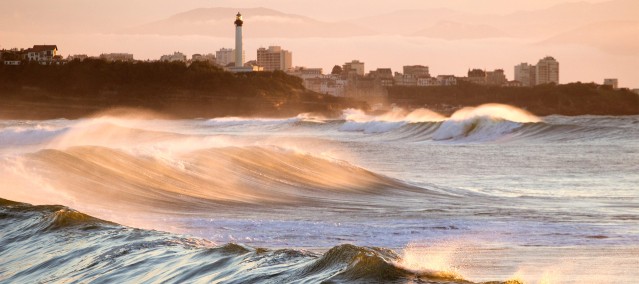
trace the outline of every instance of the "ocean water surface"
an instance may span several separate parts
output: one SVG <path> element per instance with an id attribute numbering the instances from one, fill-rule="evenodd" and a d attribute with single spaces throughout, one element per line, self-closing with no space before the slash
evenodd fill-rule
<path id="1" fill-rule="evenodd" d="M 559 116 L 537 117 L 519 109 L 501 105 L 487 105 L 458 111 L 449 118 L 424 109 L 409 112 L 398 109 L 377 117 L 357 110 L 345 110 L 340 120 L 308 115 L 283 119 L 229 118 L 182 120 L 159 119 L 143 113 L 120 116 L 105 115 L 87 119 L 34 121 L 0 120 L 0 283 L 64 282 L 153 283 L 447 283 L 489 282 L 558 283 L 636 283 L 639 276 L 639 116 Z"/>

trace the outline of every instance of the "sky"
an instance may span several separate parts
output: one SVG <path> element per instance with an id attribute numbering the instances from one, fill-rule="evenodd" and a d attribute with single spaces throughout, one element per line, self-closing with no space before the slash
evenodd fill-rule
<path id="1" fill-rule="evenodd" d="M 156 59 L 163 54 L 181 51 L 187 54 L 212 52 L 223 47 L 233 47 L 233 42 L 223 36 L 183 35 L 121 35 L 119 31 L 164 19 L 176 14 L 198 8 L 219 7 L 263 7 L 327 22 L 348 21 L 357 23 L 359 19 L 397 11 L 411 11 L 435 9 L 450 9 L 469 17 L 476 15 L 507 15 L 519 11 L 532 11 L 550 9 L 558 5 L 575 2 L 564 0 L 537 0 L 533 1 L 511 0 L 449 0 L 445 1 L 413 0 L 380 1 L 368 0 L 328 0 L 318 1 L 296 0 L 134 0 L 89 1 L 83 0 L 59 0 L 52 4 L 43 4 L 43 0 L 3 0 L 0 16 L 0 48 L 28 47 L 34 44 L 56 43 L 62 55 L 77 54 L 98 55 L 103 52 L 131 52 L 138 59 Z M 401 71 L 402 65 L 421 64 L 431 67 L 431 75 L 444 74 L 464 75 L 468 68 L 496 69 L 503 68 L 509 79 L 513 79 L 513 66 L 522 62 L 535 63 L 544 56 L 551 55 L 560 61 L 560 83 L 577 81 L 601 83 L 605 77 L 619 78 L 621 87 L 639 88 L 639 74 L 633 70 L 639 65 L 639 55 L 633 51 L 636 43 L 630 35 L 630 43 L 616 42 L 617 38 L 629 38 L 627 33 L 609 41 L 630 51 L 618 52 L 600 42 L 594 45 L 582 37 L 575 39 L 575 34 L 548 41 L 555 35 L 545 34 L 534 37 L 524 37 L 447 40 L 393 34 L 342 38 L 291 38 L 281 37 L 265 38 L 251 37 L 250 24 L 247 24 L 244 40 L 248 59 L 254 59 L 254 50 L 261 46 L 278 45 L 293 52 L 294 66 L 321 67 L 328 73 L 333 65 L 356 59 L 366 62 L 366 70 L 389 66 L 395 71 Z M 490 23 L 500 30 L 519 23 L 519 19 L 506 19 L 498 23 Z M 588 0 L 580 2 L 607 4 L 607 0 Z M 636 6 L 635 15 L 639 13 L 639 0 Z"/>
<path id="2" fill-rule="evenodd" d="M 367 0 L 323 0 L 319 2 L 314 0 L 183 0 L 179 1 L 169 0 L 121 0 L 99 1 L 75 0 L 58 0 L 53 4 L 43 4 L 43 0 L 3 0 L 0 18 L 6 19 L 2 22 L 6 28 L 45 22 L 48 23 L 37 27 L 47 30 L 52 28 L 70 30 L 108 31 L 122 27 L 141 24 L 170 16 L 177 13 L 197 8 L 210 7 L 236 7 L 240 8 L 265 7 L 285 12 L 303 15 L 321 20 L 336 21 L 375 15 L 397 10 L 426 9 L 436 9 L 443 8 L 475 13 L 501 14 L 524 10 L 544 9 L 558 4 L 574 2 L 565 0 L 448 0 L 397 0 L 393 1 Z M 603 2 L 607 0 L 587 0 L 592 3 Z"/>

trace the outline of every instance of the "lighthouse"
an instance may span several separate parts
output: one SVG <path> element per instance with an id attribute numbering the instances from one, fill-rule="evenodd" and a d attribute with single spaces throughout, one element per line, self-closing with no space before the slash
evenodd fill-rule
<path id="1" fill-rule="evenodd" d="M 243 67 L 244 62 L 243 61 L 242 31 L 242 26 L 243 24 L 242 15 L 238 12 L 236 16 L 236 19 L 234 23 L 236 27 L 235 40 L 235 67 Z"/>

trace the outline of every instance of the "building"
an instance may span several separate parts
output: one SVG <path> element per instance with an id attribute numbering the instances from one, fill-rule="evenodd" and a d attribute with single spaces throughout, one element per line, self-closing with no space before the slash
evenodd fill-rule
<path id="1" fill-rule="evenodd" d="M 4 49 L 0 50 L 0 60 L 4 61 L 5 66 L 6 65 L 20 65 L 22 60 L 26 59 L 26 50 L 22 49 L 13 48 L 8 50 Z"/>
<path id="2" fill-rule="evenodd" d="M 211 64 L 216 64 L 216 57 L 214 54 L 208 53 L 210 54 L 193 54 L 191 60 L 193 62 L 207 62 Z"/>
<path id="3" fill-rule="evenodd" d="M 316 68 L 298 67 L 300 66 L 289 69 L 287 72 L 287 74 L 301 78 L 305 80 L 307 79 L 314 78 L 318 78 L 323 76 L 323 69 L 321 68 Z"/>
<path id="4" fill-rule="evenodd" d="M 403 72 L 404 74 L 413 75 L 417 77 L 430 77 L 429 71 L 429 67 L 428 66 L 416 65 L 410 65 L 408 66 L 403 66 Z"/>
<path id="5" fill-rule="evenodd" d="M 367 76 L 368 77 L 375 79 L 379 82 L 381 86 L 385 87 L 389 87 L 394 85 L 394 77 L 391 68 L 379 68 L 377 69 L 369 72 Z"/>
<path id="6" fill-rule="evenodd" d="M 417 86 L 417 81 L 418 77 L 413 75 L 408 74 L 404 74 L 397 72 L 395 72 L 394 77 L 394 84 L 398 86 Z"/>
<path id="7" fill-rule="evenodd" d="M 453 75 L 438 75 L 437 78 L 437 82 L 438 82 L 440 86 L 452 86 L 457 85 L 457 78 Z"/>
<path id="8" fill-rule="evenodd" d="M 58 49 L 56 45 L 35 45 L 31 48 L 27 49 L 26 54 L 27 52 L 27 59 L 30 61 L 39 61 L 37 62 L 46 61 L 52 61 L 57 54 Z"/>
<path id="9" fill-rule="evenodd" d="M 486 76 L 486 84 L 489 85 L 493 85 L 500 86 L 508 82 L 504 73 L 504 69 L 494 69 L 496 70 L 492 71 L 485 72 Z"/>
<path id="10" fill-rule="evenodd" d="M 180 52 L 174 52 L 174 53 L 169 55 L 165 55 L 161 56 L 160 61 L 169 62 L 181 62 L 186 63 L 187 59 L 186 55 Z"/>
<path id="11" fill-rule="evenodd" d="M 320 93 L 340 97 L 345 95 L 345 91 L 349 81 L 341 79 L 339 75 L 334 75 L 330 74 L 328 75 L 321 75 L 320 77 L 310 78 L 304 80 L 304 84 L 307 89 Z"/>
<path id="12" fill-rule="evenodd" d="M 235 50 L 238 50 L 243 51 L 242 32 L 243 21 L 242 18 L 241 14 L 238 12 L 236 16 L 236 19 L 234 23 L 236 27 L 235 42 Z M 236 53 L 234 57 L 235 67 L 243 67 L 245 58 L 244 57 L 244 53 L 242 52 L 242 54 Z"/>
<path id="13" fill-rule="evenodd" d="M 125 53 L 110 53 L 106 54 L 104 53 L 99 56 L 99 58 L 105 61 L 111 62 L 118 61 L 134 61 L 133 54 Z"/>
<path id="14" fill-rule="evenodd" d="M 515 66 L 514 69 L 514 80 L 520 82 L 522 86 L 527 87 L 533 87 L 536 83 L 536 65 L 531 65 L 527 63 L 522 63 Z"/>
<path id="15" fill-rule="evenodd" d="M 468 69 L 468 76 L 462 80 L 472 83 L 482 85 L 493 85 L 500 86 L 504 84 L 509 81 L 505 78 L 504 69 L 496 69 L 493 71 L 487 71 L 480 69 Z"/>
<path id="16" fill-rule="evenodd" d="M 263 71 L 259 66 L 248 65 L 244 65 L 245 59 L 245 52 L 243 48 L 242 36 L 242 32 L 243 22 L 242 15 L 238 12 L 234 21 L 235 27 L 235 50 L 221 48 L 220 52 L 216 52 L 217 61 L 219 65 L 225 66 L 224 70 L 235 73 L 248 72 Z"/>
<path id="17" fill-rule="evenodd" d="M 274 71 L 276 70 L 287 71 L 292 68 L 292 54 L 290 51 L 284 50 L 279 46 L 269 46 L 268 49 L 262 47 L 257 50 L 257 61 L 258 65 L 263 67 L 265 71 Z"/>
<path id="18" fill-rule="evenodd" d="M 235 58 L 235 53 L 234 49 L 228 48 L 222 48 L 215 53 L 217 65 L 226 66 L 229 64 L 234 62 Z"/>
<path id="19" fill-rule="evenodd" d="M 88 55 L 84 54 L 78 54 L 74 55 L 68 55 L 67 60 L 67 61 L 71 61 L 76 60 L 82 61 L 89 58 Z"/>
<path id="20" fill-rule="evenodd" d="M 342 74 L 346 74 L 347 76 L 354 75 L 360 76 L 364 76 L 365 72 L 365 67 L 364 62 L 361 62 L 357 60 L 353 60 L 350 62 L 348 62 L 343 65 L 342 70 Z"/>
<path id="21" fill-rule="evenodd" d="M 514 81 L 509 81 L 502 85 L 502 86 L 507 87 L 523 87 L 523 84 L 520 82 L 516 80 L 512 80 Z"/>
<path id="22" fill-rule="evenodd" d="M 469 82 L 482 85 L 486 84 L 486 73 L 484 70 L 480 69 L 469 69 L 467 73 L 468 77 L 467 78 L 468 82 Z"/>
<path id="23" fill-rule="evenodd" d="M 618 79 L 614 78 L 610 78 L 608 79 L 604 79 L 603 85 L 607 86 L 611 86 L 614 89 L 618 89 Z"/>
<path id="24" fill-rule="evenodd" d="M 536 66 L 536 85 L 553 83 L 555 84 L 559 84 L 559 63 L 554 58 L 550 56 L 546 56 L 546 57 L 540 60 L 539 61 Z"/>
<path id="25" fill-rule="evenodd" d="M 440 85 L 439 82 L 437 78 L 427 77 L 417 78 L 417 86 L 428 87 L 434 86 L 438 86 Z"/>

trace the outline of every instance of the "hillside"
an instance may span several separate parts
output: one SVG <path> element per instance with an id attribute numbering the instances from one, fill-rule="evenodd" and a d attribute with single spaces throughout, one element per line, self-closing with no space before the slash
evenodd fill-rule
<path id="1" fill-rule="evenodd" d="M 451 111 L 463 106 L 475 106 L 487 103 L 499 103 L 513 105 L 527 110 L 537 115 L 550 115 L 554 114 L 569 115 L 639 115 L 639 95 L 626 89 L 614 90 L 607 86 L 603 86 L 592 83 L 574 83 L 562 85 L 549 84 L 532 87 L 507 87 L 485 86 L 465 83 L 456 86 L 438 87 L 389 87 L 389 102 L 407 108 L 417 108 L 424 107 L 442 111 Z"/>
<path id="2" fill-rule="evenodd" d="M 86 60 L 82 62 L 75 61 L 59 66 L 44 66 L 37 64 L 28 64 L 20 66 L 0 66 L 0 118 L 27 119 L 75 118 L 114 108 L 128 107 L 152 110 L 170 116 L 186 118 L 228 116 L 265 116 L 269 117 L 292 116 L 305 112 L 314 112 L 329 116 L 339 113 L 341 109 L 349 107 L 366 108 L 365 104 L 346 99 L 319 94 L 306 90 L 300 79 L 281 72 L 262 72 L 233 74 L 207 64 L 195 63 L 188 67 L 180 63 L 147 62 L 127 63 L 121 62 L 109 63 L 99 60 Z"/>

